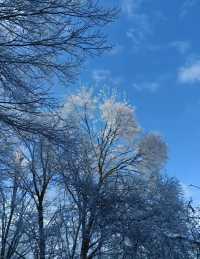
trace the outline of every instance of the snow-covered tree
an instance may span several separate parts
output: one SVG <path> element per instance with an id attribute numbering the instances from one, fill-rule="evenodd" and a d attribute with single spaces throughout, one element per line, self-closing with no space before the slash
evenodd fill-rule
<path id="1" fill-rule="evenodd" d="M 101 253 L 102 249 L 104 250 L 112 235 L 112 216 L 114 221 L 115 216 L 121 203 L 125 205 L 126 200 L 120 201 L 118 194 L 118 190 L 122 194 L 121 189 L 128 192 L 129 188 L 134 188 L 123 183 L 130 181 L 137 175 L 145 179 L 150 179 L 152 173 L 161 169 L 165 162 L 167 157 L 166 146 L 160 136 L 151 134 L 144 137 L 136 119 L 134 108 L 126 102 L 118 100 L 116 96 L 107 97 L 103 95 L 94 94 L 90 89 L 82 88 L 79 92 L 68 97 L 62 111 L 62 116 L 66 121 L 70 120 L 78 130 L 79 134 L 79 141 L 74 153 L 68 161 L 63 157 L 63 162 L 66 166 L 62 173 L 63 177 L 63 185 L 74 204 L 74 212 L 76 216 L 76 225 L 73 224 L 74 231 L 68 231 L 68 236 L 68 240 L 75 240 L 72 248 L 76 247 L 76 251 L 70 252 L 79 256 L 83 259 L 92 258 Z"/>

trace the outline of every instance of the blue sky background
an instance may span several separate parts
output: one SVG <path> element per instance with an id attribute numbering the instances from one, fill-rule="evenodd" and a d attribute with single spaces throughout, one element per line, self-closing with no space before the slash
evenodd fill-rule
<path id="1" fill-rule="evenodd" d="M 165 139 L 169 148 L 169 160 L 165 171 L 170 175 L 177 177 L 183 185 L 188 197 L 192 196 L 194 200 L 199 201 L 200 195 L 200 190 L 188 187 L 189 184 L 200 185 L 200 73 L 200 38 L 199 34 L 200 14 L 200 0 L 173 0 L 169 1 L 153 0 L 109 0 L 105 0 L 105 4 L 113 4 L 121 7 L 121 13 L 119 19 L 107 29 L 107 33 L 111 42 L 115 44 L 114 49 L 108 54 L 104 54 L 101 58 L 90 59 L 84 67 L 81 77 L 81 81 L 87 85 L 92 85 L 105 86 L 117 89 L 120 94 L 125 93 L 130 103 L 136 107 L 136 112 L 138 120 L 145 131 L 152 131 L 159 132 Z"/>

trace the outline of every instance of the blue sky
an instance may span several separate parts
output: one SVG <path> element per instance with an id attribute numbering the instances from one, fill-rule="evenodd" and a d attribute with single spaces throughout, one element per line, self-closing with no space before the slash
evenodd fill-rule
<path id="1" fill-rule="evenodd" d="M 111 53 L 102 56 L 88 61 L 82 73 L 81 79 L 85 84 L 105 86 L 117 89 L 120 94 L 126 94 L 130 103 L 136 107 L 137 116 L 138 120 L 145 131 L 152 131 L 159 132 L 165 139 L 169 148 L 169 159 L 166 170 L 169 175 L 177 177 L 185 187 L 188 196 L 192 196 L 195 200 L 199 200 L 200 192 L 187 186 L 191 184 L 200 185 L 200 72 L 200 38 L 199 34 L 200 14 L 200 1 L 192 0 L 175 0 L 171 1 L 151 0 L 109 0 L 109 4 L 114 4 L 121 7 L 121 13 L 119 19 L 106 30 L 110 40 L 115 46 Z"/>

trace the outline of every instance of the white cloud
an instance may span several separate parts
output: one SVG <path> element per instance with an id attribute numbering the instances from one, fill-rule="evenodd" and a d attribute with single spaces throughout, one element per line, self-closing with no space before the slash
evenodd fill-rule
<path id="1" fill-rule="evenodd" d="M 143 82 L 139 83 L 134 83 L 132 84 L 133 88 L 139 92 L 144 91 L 144 90 L 148 91 L 152 93 L 155 93 L 158 89 L 160 86 L 161 85 L 157 82 Z"/>
<path id="2" fill-rule="evenodd" d="M 196 61 L 191 64 L 184 67 L 180 68 L 178 74 L 178 78 L 179 82 L 184 83 L 195 83 L 200 82 L 200 60 Z"/>

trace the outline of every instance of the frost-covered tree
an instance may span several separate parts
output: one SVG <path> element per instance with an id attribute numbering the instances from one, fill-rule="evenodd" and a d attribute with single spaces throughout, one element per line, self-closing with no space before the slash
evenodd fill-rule
<path id="1" fill-rule="evenodd" d="M 69 122 L 70 121 L 74 128 L 78 128 L 82 137 L 83 141 L 85 140 L 89 148 L 88 154 L 101 162 L 96 163 L 97 169 L 100 170 L 99 175 L 103 177 L 105 173 L 112 174 L 112 172 L 108 173 L 110 168 L 109 166 L 120 162 L 119 166 L 123 166 L 123 163 L 134 171 L 142 173 L 156 171 L 160 170 L 166 162 L 167 156 L 167 147 L 161 136 L 152 133 L 144 135 L 135 117 L 135 109 L 125 101 L 118 100 L 116 96 L 112 95 L 107 97 L 102 93 L 95 95 L 93 94 L 91 89 L 82 88 L 78 93 L 70 96 L 67 100 L 63 108 L 61 116 Z"/>
<path id="2" fill-rule="evenodd" d="M 18 152 L 16 151 L 18 147 L 12 138 L 5 135 L 1 136 L 0 175 L 0 258 L 4 259 L 19 258 L 23 258 L 30 253 L 29 247 L 25 244 L 27 244 L 27 223 L 29 220 L 29 216 L 32 211 L 31 204 L 31 200 L 28 196 L 26 191 L 22 187 L 21 175 L 22 171 L 22 167 L 23 159 L 20 157 Z"/>
<path id="3" fill-rule="evenodd" d="M 112 252 L 110 258 L 148 258 L 152 259 L 159 258 L 193 258 L 191 252 L 192 251 L 190 243 L 187 239 L 175 238 L 176 237 L 187 236 L 188 232 L 186 209 L 182 196 L 180 186 L 176 180 L 161 176 L 154 178 L 154 183 L 152 186 L 151 181 L 137 176 L 129 180 L 125 185 L 128 191 L 124 195 L 124 191 L 119 194 L 119 201 L 121 198 L 121 203 L 118 203 L 117 216 L 113 215 L 112 217 L 113 223 L 112 229 L 114 234 L 110 243 Z"/>
<path id="4" fill-rule="evenodd" d="M 28 235 L 30 244 L 32 254 L 35 254 L 36 258 L 45 259 L 48 254 L 49 257 L 48 241 L 51 237 L 51 233 L 49 233 L 49 229 L 51 226 L 51 219 L 55 213 L 54 202 L 54 198 L 57 193 L 52 190 L 53 186 L 53 180 L 56 175 L 58 171 L 58 166 L 56 158 L 56 147 L 49 143 L 43 136 L 38 136 L 37 139 L 35 135 L 28 138 L 23 138 L 20 147 L 20 155 L 24 161 L 20 176 L 21 182 L 21 187 L 28 195 L 32 202 L 32 206 L 33 210 L 32 215 L 29 220 L 29 224 L 27 228 Z"/>
<path id="5" fill-rule="evenodd" d="M 80 92 L 69 97 L 62 111 L 63 118 L 72 122 L 79 132 L 79 143 L 76 150 L 69 160 L 63 158 L 63 162 L 66 166 L 62 173 L 64 186 L 74 204 L 74 209 L 76 217 L 75 231 L 66 230 L 69 236 L 67 240 L 75 240 L 76 243 L 71 246 L 76 248 L 78 253 L 82 259 L 91 258 L 99 254 L 105 243 L 108 242 L 106 230 L 112 222 L 111 218 L 107 222 L 107 213 L 103 218 L 104 208 L 106 213 L 110 211 L 105 209 L 113 202 L 111 198 L 113 195 L 111 190 L 117 191 L 117 188 L 123 188 L 123 179 L 129 178 L 132 175 L 138 174 L 145 178 L 149 178 L 150 172 L 159 170 L 167 158 L 165 142 L 158 136 L 152 135 L 142 136 L 140 128 L 135 118 L 134 108 L 125 102 L 116 100 L 118 99 L 114 96 L 107 98 L 103 95 L 99 96 L 94 96 L 90 90 L 83 88 Z M 76 252 L 70 251 L 74 254 Z"/>

